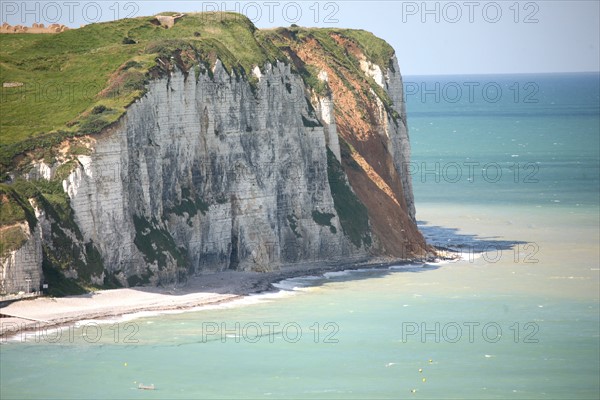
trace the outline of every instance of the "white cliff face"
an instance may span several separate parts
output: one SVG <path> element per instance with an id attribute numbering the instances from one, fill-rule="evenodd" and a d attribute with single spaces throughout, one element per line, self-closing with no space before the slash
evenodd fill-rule
<path id="1" fill-rule="evenodd" d="M 178 72 L 151 82 L 146 95 L 130 107 L 119 125 L 99 139 L 90 158 L 79 157 L 80 165 L 63 183 L 85 241 L 92 241 L 100 252 L 107 270 L 129 276 L 154 272 L 150 281 L 174 278 L 182 269 L 187 273 L 200 273 L 227 269 L 264 271 L 295 263 L 324 261 L 347 261 L 368 256 L 365 249 L 355 247 L 344 234 L 335 210 L 327 176 L 327 146 L 340 158 L 331 99 L 322 99 L 316 116 L 311 111 L 301 90 L 303 82 L 282 63 L 266 67 L 254 91 L 246 81 L 229 76 L 218 61 L 212 78 L 201 73 L 198 78 Z M 330 217 L 328 226 L 319 215 Z"/>
<path id="2" fill-rule="evenodd" d="M 341 153 L 334 112 L 334 103 L 332 97 L 322 97 L 314 96 L 313 100 L 313 104 L 316 104 L 315 109 L 323 126 L 326 144 L 330 149 L 337 159 L 339 161 L 341 161 Z"/>
<path id="3" fill-rule="evenodd" d="M 33 164 L 31 168 L 26 177 L 29 180 L 33 180 L 42 179 L 49 180 L 53 178 L 54 172 L 52 167 L 41 161 L 42 162 L 37 162 Z"/>
<path id="4" fill-rule="evenodd" d="M 414 222 L 416 222 L 414 199 L 412 187 L 412 179 L 409 172 L 410 160 L 410 145 L 408 131 L 406 123 L 406 109 L 403 90 L 403 84 L 398 63 L 396 56 L 392 56 L 390 65 L 385 74 L 383 82 L 383 86 L 393 103 L 392 107 L 398 114 L 401 117 L 395 121 L 389 117 L 387 131 L 393 146 L 389 149 L 392 155 L 396 169 L 401 177 L 404 197 L 409 215 Z"/>
<path id="5" fill-rule="evenodd" d="M 332 97 L 320 97 L 313 93 L 312 104 L 315 104 L 316 111 L 323 126 L 326 142 L 327 145 L 336 157 L 338 161 L 341 161 L 341 155 L 334 110 L 334 102 Z M 318 75 L 318 79 L 324 82 L 328 82 L 328 75 L 326 71 L 321 70 Z"/>
<path id="6" fill-rule="evenodd" d="M 384 75 L 379 65 L 373 63 L 365 59 L 360 60 L 360 66 L 364 73 L 368 76 L 374 79 L 374 80 L 380 87 L 384 88 Z"/>
<path id="7" fill-rule="evenodd" d="M 43 282 L 42 261 L 42 229 L 39 222 L 31 233 L 27 223 L 23 223 L 20 227 L 28 239 L 23 246 L 16 250 L 12 251 L 0 260 L 1 264 L 0 273 L 0 293 L 4 294 L 24 292 L 28 293 L 40 290 Z"/>
<path id="8" fill-rule="evenodd" d="M 141 267 L 139 256 L 136 265 L 133 250 L 133 239 L 131 235 L 131 217 L 127 212 L 128 201 L 121 176 L 122 168 L 127 168 L 126 138 L 122 135 L 108 133 L 97 141 L 92 157 L 78 156 L 80 164 L 63 183 L 63 188 L 70 198 L 71 206 L 75 212 L 75 220 L 81 231 L 85 241 L 92 241 L 101 253 L 105 266 L 112 265 L 112 271 L 131 269 L 131 265 Z"/>
<path id="9" fill-rule="evenodd" d="M 262 78 L 262 73 L 259 67 L 257 66 L 255 66 L 252 71 L 253 75 L 260 80 L 261 76 Z"/>

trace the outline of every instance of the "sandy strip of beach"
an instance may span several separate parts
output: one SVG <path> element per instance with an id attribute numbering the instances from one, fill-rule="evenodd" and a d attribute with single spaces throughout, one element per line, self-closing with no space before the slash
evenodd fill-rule
<path id="1" fill-rule="evenodd" d="M 71 324 L 81 320 L 109 318 L 144 311 L 163 311 L 189 309 L 201 306 L 218 304 L 234 300 L 247 295 L 273 290 L 271 283 L 296 276 L 320 274 L 329 271 L 364 268 L 368 267 L 375 268 L 410 263 L 406 261 L 393 261 L 387 260 L 372 260 L 351 265 L 325 266 L 305 266 L 291 267 L 278 271 L 263 273 L 226 271 L 213 274 L 192 277 L 183 285 L 172 285 L 165 287 L 137 287 L 96 291 L 83 295 L 58 298 L 42 297 L 14 302 L 0 309 L 0 337 L 8 337 L 24 331 L 30 331 Z"/>
<path id="2" fill-rule="evenodd" d="M 23 331 L 37 330 L 50 327 L 70 324 L 80 320 L 107 318 L 143 311 L 157 311 L 183 309 L 230 301 L 248 293 L 245 281 L 233 276 L 233 273 L 224 272 L 218 274 L 192 278 L 184 286 L 156 287 L 137 287 L 96 291 L 83 295 L 71 296 L 58 298 L 42 297 L 14 302 L 0 309 L 0 314 L 5 315 L 0 320 L 0 336 L 8 336 Z M 257 279 L 248 278 L 247 283 L 252 284 Z"/>

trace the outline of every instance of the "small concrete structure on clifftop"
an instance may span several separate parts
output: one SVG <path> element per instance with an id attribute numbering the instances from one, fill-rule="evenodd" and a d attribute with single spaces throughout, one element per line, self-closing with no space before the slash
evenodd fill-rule
<path id="1" fill-rule="evenodd" d="M 160 25 L 168 29 L 173 27 L 177 19 L 182 18 L 185 14 L 180 13 L 172 16 L 158 15 L 156 17 L 157 21 L 161 24 Z"/>

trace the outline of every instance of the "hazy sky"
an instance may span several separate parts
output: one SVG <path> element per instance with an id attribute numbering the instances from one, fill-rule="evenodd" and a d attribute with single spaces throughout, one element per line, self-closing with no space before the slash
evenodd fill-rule
<path id="1" fill-rule="evenodd" d="M 49 23 L 56 22 L 75 27 L 95 21 L 106 21 L 122 17 L 151 15 L 164 11 L 180 11 L 184 12 L 214 10 L 238 11 L 248 16 L 259 27 L 288 26 L 292 23 L 305 26 L 342 27 L 366 29 L 385 39 L 396 49 L 403 75 L 493 73 L 516 73 L 594 71 L 600 71 L 600 4 L 599 0 L 579 1 L 469 1 L 295 1 L 245 1 L 233 2 L 211 1 L 38 1 L 12 1 L 2 0 L 0 4 L 1 22 L 30 25 L 35 22 Z"/>

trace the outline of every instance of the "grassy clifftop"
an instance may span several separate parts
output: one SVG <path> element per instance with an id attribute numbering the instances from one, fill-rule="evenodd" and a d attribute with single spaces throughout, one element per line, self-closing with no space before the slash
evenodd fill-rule
<path id="1" fill-rule="evenodd" d="M 394 51 L 388 44 L 365 31 L 350 30 L 297 28 L 260 31 L 243 15 L 232 13 L 200 13 L 184 15 L 169 29 L 162 27 L 155 17 L 145 17 L 95 24 L 53 35 L 31 34 L 1 34 L 0 73 L 1 81 L 24 84 L 20 86 L 1 88 L 0 115 L 0 176 L 14 168 L 17 161 L 28 161 L 18 155 L 29 154 L 34 158 L 51 157 L 50 149 L 69 137 L 96 133 L 120 118 L 128 105 L 143 94 L 145 85 L 152 76 L 172 68 L 173 63 L 188 69 L 210 70 L 217 58 L 221 60 L 229 73 L 248 77 L 253 67 L 277 60 L 290 62 L 284 35 L 291 33 L 294 40 L 318 39 L 330 52 L 333 62 L 348 65 L 349 55 L 331 39 L 330 34 L 337 33 L 357 42 L 367 56 L 377 63 L 385 64 Z M 308 84 L 318 89 L 320 84 L 312 70 L 300 71 Z"/>

